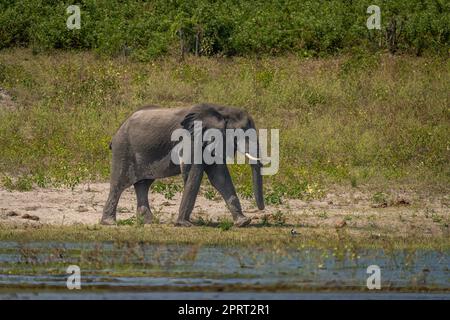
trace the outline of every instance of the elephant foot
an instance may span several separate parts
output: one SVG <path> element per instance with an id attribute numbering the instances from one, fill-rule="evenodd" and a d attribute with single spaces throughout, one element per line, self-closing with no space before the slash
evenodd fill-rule
<path id="1" fill-rule="evenodd" d="M 175 224 L 175 226 L 186 227 L 190 227 L 194 225 L 190 222 L 191 221 L 186 220 L 177 220 Z"/>
<path id="2" fill-rule="evenodd" d="M 144 224 L 148 224 L 152 223 L 153 217 L 151 212 L 149 208 L 144 206 L 142 206 L 137 209 L 136 217 L 138 221 L 142 221 Z"/>
<path id="3" fill-rule="evenodd" d="M 236 221 L 235 219 L 234 226 L 239 227 L 244 227 L 250 224 L 251 220 L 252 219 L 244 216 L 240 216 Z"/>
<path id="4" fill-rule="evenodd" d="M 100 224 L 105 225 L 115 225 L 116 223 L 116 219 L 113 217 L 107 216 L 103 216 L 100 222 Z"/>

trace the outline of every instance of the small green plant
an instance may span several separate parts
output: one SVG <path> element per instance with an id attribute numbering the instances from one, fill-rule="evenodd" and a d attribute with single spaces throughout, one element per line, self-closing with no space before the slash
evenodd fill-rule
<path id="1" fill-rule="evenodd" d="M 121 219 L 117 220 L 117 225 L 120 226 L 130 226 L 135 225 L 136 221 L 136 217 L 134 216 L 127 219 Z"/>
<path id="2" fill-rule="evenodd" d="M 211 221 L 210 219 L 206 219 L 200 216 L 196 221 L 196 225 L 201 226 L 207 226 L 211 225 Z"/>
<path id="3" fill-rule="evenodd" d="M 124 207 L 117 207 L 117 213 L 127 213 L 131 211 L 127 208 L 125 207 Z"/>
<path id="4" fill-rule="evenodd" d="M 249 184 L 242 184 L 238 186 L 237 187 L 237 192 L 240 196 L 241 198 L 245 199 L 249 199 L 253 198 L 253 193 L 252 186 Z"/>
<path id="5" fill-rule="evenodd" d="M 231 229 L 233 226 L 233 222 L 227 219 L 221 219 L 219 222 L 218 226 L 222 231 L 226 231 Z"/>
<path id="6" fill-rule="evenodd" d="M 355 176 L 351 176 L 350 179 L 351 186 L 354 188 L 356 188 L 358 184 L 357 182 L 357 178 Z"/>
<path id="7" fill-rule="evenodd" d="M 318 213 L 318 217 L 322 219 L 327 219 L 328 217 L 328 213 L 326 211 L 322 211 Z"/>
<path id="8" fill-rule="evenodd" d="M 8 176 L 4 176 L 2 179 L 2 183 L 3 187 L 9 191 L 17 190 L 18 191 L 28 191 L 32 190 L 33 186 L 32 176 L 20 176 L 16 179 L 15 180 L 12 178 Z"/>
<path id="9" fill-rule="evenodd" d="M 261 221 L 261 225 L 265 227 L 269 227 L 271 224 L 270 225 L 269 215 L 263 215 Z"/>
<path id="10" fill-rule="evenodd" d="M 20 176 L 16 182 L 16 187 L 15 185 L 16 190 L 21 191 L 28 191 L 32 190 L 33 186 L 32 180 L 30 176 Z"/>
<path id="11" fill-rule="evenodd" d="M 278 210 L 272 216 L 273 220 L 273 224 L 276 226 L 284 226 L 286 222 L 286 218 L 284 213 L 282 211 Z"/>
<path id="12" fill-rule="evenodd" d="M 435 212 L 432 212 L 431 217 L 432 221 L 436 223 L 441 223 L 443 221 L 443 217 Z"/>
<path id="13" fill-rule="evenodd" d="M 166 199 L 168 200 L 172 200 L 176 193 L 182 190 L 182 188 L 180 185 L 173 183 L 165 183 L 158 181 L 157 181 L 153 184 L 152 188 L 155 192 L 163 194 Z"/>
<path id="14" fill-rule="evenodd" d="M 49 184 L 49 182 L 46 176 L 42 174 L 35 174 L 33 178 L 34 181 L 38 187 L 43 188 L 47 187 Z"/>
<path id="15" fill-rule="evenodd" d="M 210 200 L 214 200 L 216 198 L 217 194 L 215 190 L 211 189 L 208 189 L 204 191 L 204 195 L 206 199 Z"/>
<path id="16" fill-rule="evenodd" d="M 81 176 L 77 175 L 67 175 L 64 180 L 64 185 L 72 190 L 74 190 L 77 185 L 81 182 L 82 178 Z"/>
<path id="17" fill-rule="evenodd" d="M 14 184 L 12 178 L 8 176 L 3 176 L 1 182 L 2 185 L 6 190 L 10 191 L 14 190 Z"/>
<path id="18" fill-rule="evenodd" d="M 157 182 L 154 182 L 152 186 L 152 190 L 158 193 L 163 193 L 165 189 L 165 184 L 159 181 L 155 181 Z"/>
<path id="19" fill-rule="evenodd" d="M 345 215 L 344 218 L 345 221 L 351 221 L 353 217 L 350 215 Z"/>
<path id="20" fill-rule="evenodd" d="M 162 211 L 164 207 L 162 206 L 158 207 L 160 208 L 152 208 L 152 224 L 160 224 L 161 222 Z"/>
<path id="21" fill-rule="evenodd" d="M 318 183 L 308 183 L 308 184 L 305 191 L 305 198 L 308 199 L 317 199 L 323 197 L 324 193 L 325 193 L 323 189 L 320 187 Z"/>
<path id="22" fill-rule="evenodd" d="M 286 194 L 287 197 L 293 199 L 299 199 L 303 198 L 305 192 L 308 186 L 308 185 L 307 181 L 303 181 L 299 182 L 295 182 L 287 189 Z"/>
<path id="23" fill-rule="evenodd" d="M 282 204 L 282 200 L 283 194 L 284 193 L 279 190 L 273 190 L 266 193 L 265 200 L 266 204 L 271 205 L 278 205 Z"/>
<path id="24" fill-rule="evenodd" d="M 385 193 L 381 192 L 376 192 L 372 197 L 372 202 L 377 205 L 387 205 L 387 195 Z"/>
<path id="25" fill-rule="evenodd" d="M 135 225 L 138 227 L 143 227 L 145 223 L 145 220 L 143 215 L 137 215 L 135 218 Z"/>

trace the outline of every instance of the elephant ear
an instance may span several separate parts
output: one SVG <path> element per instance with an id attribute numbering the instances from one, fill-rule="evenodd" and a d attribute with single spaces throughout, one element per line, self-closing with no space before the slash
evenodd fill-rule
<path id="1" fill-rule="evenodd" d="M 184 129 L 188 130 L 192 135 L 194 131 L 194 121 L 199 120 L 199 118 L 198 113 L 188 113 L 185 117 L 181 123 Z"/>
<path id="2" fill-rule="evenodd" d="M 205 106 L 199 105 L 201 106 L 196 106 L 196 110 L 187 114 L 181 123 L 182 127 L 187 130 L 192 134 L 194 130 L 194 121 L 201 121 L 203 130 L 214 128 L 219 129 L 223 129 L 225 125 L 225 120 L 222 114 L 213 108 L 209 106 Z"/>
<path id="3" fill-rule="evenodd" d="M 185 117 L 181 123 L 182 127 L 190 132 L 191 135 L 194 139 L 194 135 L 202 135 L 206 130 L 214 128 L 216 129 L 223 130 L 226 126 L 226 120 L 223 115 L 219 112 L 213 107 L 208 105 L 198 105 L 193 108 L 192 112 L 188 113 Z M 202 125 L 202 130 L 198 132 L 195 132 L 194 123 L 196 121 L 201 121 Z M 208 145 L 215 142 L 213 141 L 203 141 L 202 147 L 204 148 Z"/>

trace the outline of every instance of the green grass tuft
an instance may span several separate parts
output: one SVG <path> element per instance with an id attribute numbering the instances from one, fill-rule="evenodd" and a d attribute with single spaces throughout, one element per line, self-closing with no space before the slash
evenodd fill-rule
<path id="1" fill-rule="evenodd" d="M 227 231 L 231 229 L 233 226 L 233 222 L 227 219 L 222 219 L 219 221 L 218 228 L 223 231 Z"/>

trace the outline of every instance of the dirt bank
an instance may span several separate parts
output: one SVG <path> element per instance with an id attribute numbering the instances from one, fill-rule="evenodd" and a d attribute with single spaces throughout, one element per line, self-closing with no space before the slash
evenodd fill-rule
<path id="1" fill-rule="evenodd" d="M 299 200 L 286 200 L 282 205 L 268 205 L 264 211 L 259 211 L 251 200 L 242 200 L 243 212 L 252 218 L 252 225 L 291 225 L 296 228 L 347 228 L 375 234 L 394 232 L 399 235 L 410 236 L 417 234 L 435 236 L 449 236 L 450 208 L 449 196 L 443 195 L 418 194 L 411 191 L 391 192 L 384 196 L 375 196 L 371 193 L 355 189 L 349 190 L 330 190 L 322 200 L 303 201 Z M 78 224 L 93 225 L 98 223 L 101 217 L 103 205 L 108 193 L 109 187 L 108 183 L 81 184 L 74 189 L 37 189 L 27 192 L 10 191 L 0 188 L 0 225 L 21 225 L 25 224 L 42 225 L 71 225 Z M 209 200 L 199 195 L 191 220 L 213 223 L 225 218 L 232 219 L 222 199 Z M 151 192 L 150 197 L 151 207 L 158 223 L 172 223 L 176 219 L 181 196 L 178 192 L 170 201 L 161 194 Z M 134 216 L 136 207 L 134 189 L 130 188 L 124 192 L 118 207 L 118 219 L 127 219 Z"/>

